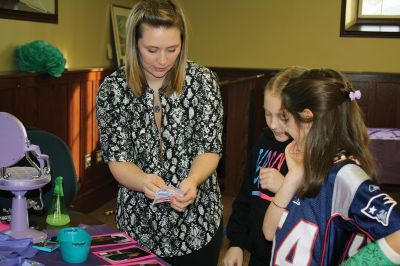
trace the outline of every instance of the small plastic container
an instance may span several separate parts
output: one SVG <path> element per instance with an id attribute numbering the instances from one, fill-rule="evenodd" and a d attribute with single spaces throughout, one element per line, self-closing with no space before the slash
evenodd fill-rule
<path id="1" fill-rule="evenodd" d="M 88 232 L 81 228 L 77 227 L 68 227 L 60 230 L 57 235 L 57 239 L 59 243 L 60 247 L 61 255 L 64 261 L 70 263 L 81 263 L 86 261 L 88 256 L 92 239 Z"/>

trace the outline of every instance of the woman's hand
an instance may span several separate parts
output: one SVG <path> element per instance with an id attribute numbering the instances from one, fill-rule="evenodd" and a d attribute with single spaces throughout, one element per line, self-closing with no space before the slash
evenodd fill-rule
<path id="1" fill-rule="evenodd" d="M 144 173 L 143 175 L 143 179 L 142 190 L 145 194 L 146 197 L 153 200 L 155 197 L 156 192 L 160 189 L 166 186 L 166 185 L 163 179 L 159 176 L 155 174 L 150 174 Z"/>
<path id="2" fill-rule="evenodd" d="M 223 265 L 226 266 L 242 266 L 243 262 L 243 251 L 241 248 L 237 247 L 230 247 L 227 251 L 224 257 L 223 261 Z"/>
<path id="3" fill-rule="evenodd" d="M 184 196 L 183 197 L 175 196 L 171 202 L 171 207 L 176 210 L 176 211 L 181 212 L 185 211 L 189 205 L 193 203 L 197 195 L 197 184 L 196 180 L 189 177 L 188 177 L 182 181 L 180 185 L 180 189 L 184 192 Z"/>
<path id="4" fill-rule="evenodd" d="M 276 193 L 279 189 L 283 181 L 284 177 L 277 169 L 273 168 L 266 168 L 262 167 L 261 166 L 259 175 L 260 181 L 260 185 L 262 189 L 266 189 L 274 193 Z"/>

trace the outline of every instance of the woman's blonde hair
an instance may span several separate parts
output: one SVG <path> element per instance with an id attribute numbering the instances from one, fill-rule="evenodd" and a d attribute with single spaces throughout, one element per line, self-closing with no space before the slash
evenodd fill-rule
<path id="1" fill-rule="evenodd" d="M 181 94 L 183 88 L 185 77 L 185 70 L 188 52 L 187 49 L 188 42 L 186 22 L 182 9 L 174 0 L 141 0 L 133 7 L 128 17 L 126 24 L 126 47 L 125 64 L 126 79 L 128 84 L 136 96 L 142 95 L 146 88 L 147 83 L 142 65 L 140 59 L 138 44 L 138 40 L 142 37 L 143 23 L 153 27 L 164 27 L 166 28 L 175 27 L 180 30 L 181 44 L 181 51 L 174 65 L 165 78 L 163 84 L 162 89 L 167 96 L 175 92 Z"/>

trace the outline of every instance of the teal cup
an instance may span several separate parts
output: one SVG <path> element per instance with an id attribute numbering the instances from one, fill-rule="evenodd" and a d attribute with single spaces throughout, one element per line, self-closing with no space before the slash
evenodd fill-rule
<path id="1" fill-rule="evenodd" d="M 86 261 L 89 253 L 91 241 L 92 239 L 88 232 L 78 227 L 68 227 L 60 230 L 57 235 L 57 239 L 59 243 L 60 247 L 61 255 L 64 261 L 70 263 L 81 263 Z"/>

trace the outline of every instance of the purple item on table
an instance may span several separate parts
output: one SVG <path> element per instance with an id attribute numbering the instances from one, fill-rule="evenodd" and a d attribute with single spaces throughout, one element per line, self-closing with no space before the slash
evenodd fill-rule
<path id="1" fill-rule="evenodd" d="M 25 262 L 26 258 L 31 258 L 37 253 L 36 249 L 32 248 L 32 241 L 30 238 L 20 239 L 16 239 L 4 233 L 0 233 L 0 265 L 20 265 Z"/>
<path id="2" fill-rule="evenodd" d="M 400 141 L 400 129 L 396 128 L 368 128 L 368 133 L 371 140 L 373 139 L 388 140 L 395 140 Z"/>
<path id="3" fill-rule="evenodd" d="M 376 163 L 378 172 L 378 183 L 385 185 L 400 185 L 400 129 L 396 128 L 369 128 L 368 131 L 371 141 L 371 151 Z"/>

